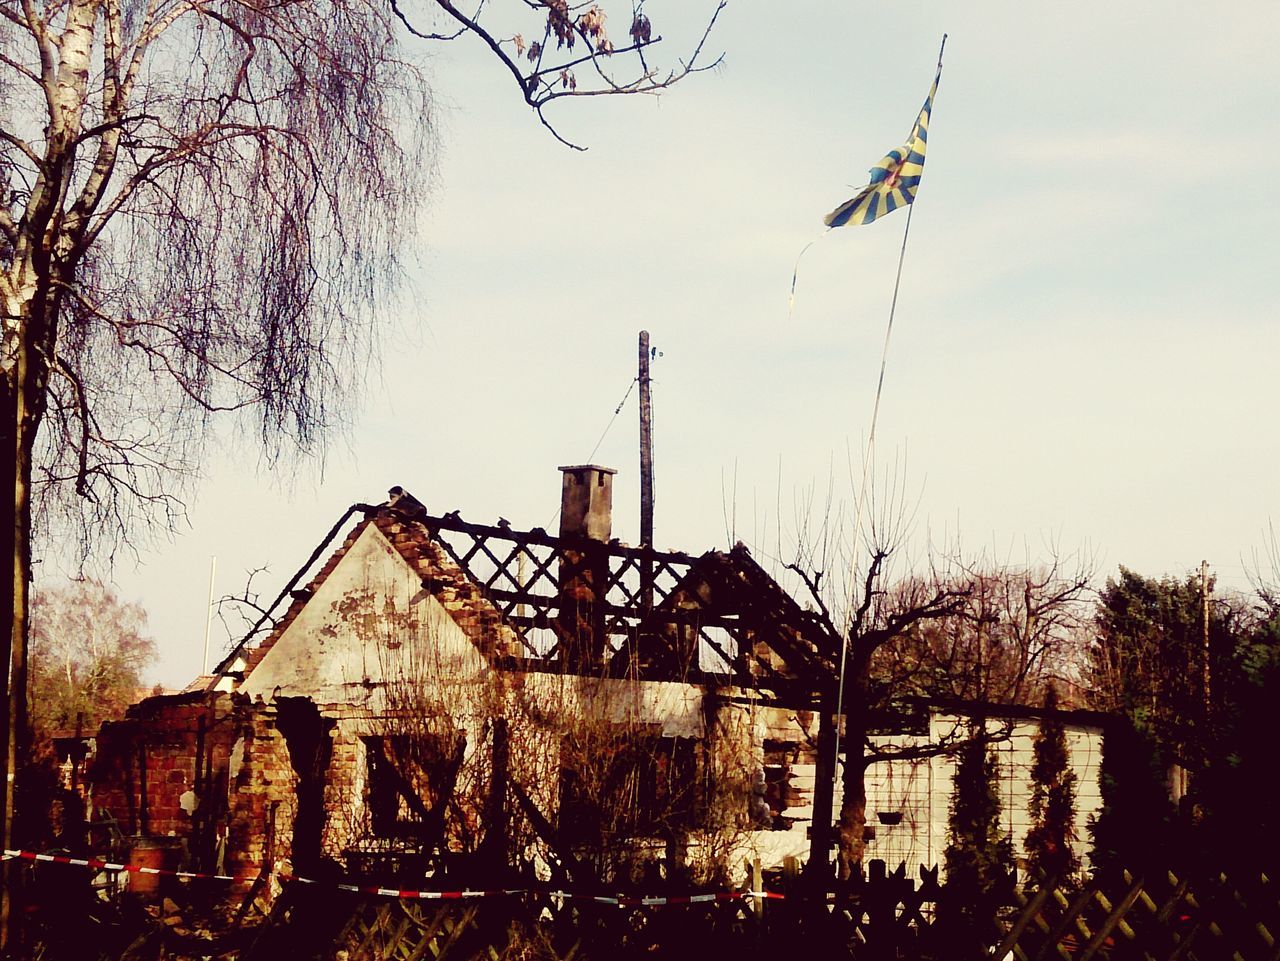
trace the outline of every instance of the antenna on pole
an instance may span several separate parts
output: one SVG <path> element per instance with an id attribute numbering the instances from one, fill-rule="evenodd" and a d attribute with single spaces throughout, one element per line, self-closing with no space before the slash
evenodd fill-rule
<path id="1" fill-rule="evenodd" d="M 640 450 L 640 547 L 651 551 L 653 547 L 654 501 L 654 483 L 650 365 L 653 354 L 651 349 L 648 330 L 639 332 L 638 359 Z M 646 559 L 642 566 L 641 596 L 645 609 L 651 609 L 653 600 L 653 571 L 651 559 Z"/>
<path id="2" fill-rule="evenodd" d="M 208 673 L 209 652 L 211 625 L 213 613 L 213 602 L 216 568 L 216 555 L 211 555 L 209 579 L 203 654 L 201 671 L 202 675 Z"/>

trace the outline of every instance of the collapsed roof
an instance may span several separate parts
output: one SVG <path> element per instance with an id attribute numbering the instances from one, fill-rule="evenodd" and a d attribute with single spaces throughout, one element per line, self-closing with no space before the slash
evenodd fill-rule
<path id="1" fill-rule="evenodd" d="M 393 488 L 385 504 L 355 504 L 338 520 L 261 620 L 215 669 L 208 688 L 237 688 L 264 659 L 346 557 L 371 528 L 408 567 L 424 593 L 438 602 L 490 664 L 507 670 L 563 672 L 751 688 L 799 707 L 810 705 L 823 678 L 831 678 L 839 652 L 812 612 L 805 611 L 739 544 L 728 552 L 709 551 L 699 556 L 625 545 L 609 537 L 610 470 L 587 465 L 566 469 L 559 535 L 541 529 L 517 530 L 504 520 L 492 525 L 468 523 L 456 511 L 436 516 L 402 487 Z M 336 550 L 330 547 L 345 528 L 346 536 Z M 304 587 L 301 581 L 323 559 Z"/>

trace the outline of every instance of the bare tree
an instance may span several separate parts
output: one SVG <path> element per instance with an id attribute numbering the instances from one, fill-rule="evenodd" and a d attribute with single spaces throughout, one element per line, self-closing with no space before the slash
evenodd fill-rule
<path id="1" fill-rule="evenodd" d="M 277 622 L 272 609 L 265 606 L 268 602 L 261 594 L 254 582 L 259 575 L 269 575 L 270 569 L 266 564 L 246 571 L 246 580 L 240 593 L 223 595 L 215 601 L 215 608 L 230 645 L 252 642 L 274 629 Z"/>
<path id="2" fill-rule="evenodd" d="M 124 527 L 141 505 L 169 520 L 181 509 L 168 482 L 193 470 L 207 418 L 216 411 L 253 410 L 268 452 L 313 448 L 337 416 L 377 300 L 398 277 L 397 253 L 412 232 L 425 142 L 419 130 L 396 123 L 403 110 L 425 111 L 427 94 L 415 69 L 396 54 L 394 17 L 376 1 L 207 4 L 184 0 L 27 0 L 0 7 L 0 55 L 4 92 L 0 275 L 3 328 L 0 428 L 5 449 L 3 578 L 12 586 L 0 615 L 12 625 L 1 652 L 15 694 L 26 690 L 27 606 L 33 503 L 46 519 L 84 512 L 86 537 Z M 26 738 L 25 696 L 6 698 L 10 763 Z"/>
<path id="3" fill-rule="evenodd" d="M 916 564 L 906 554 L 914 520 L 898 475 L 883 484 L 890 494 L 878 498 L 874 483 L 868 488 L 869 514 L 850 568 L 852 584 L 825 577 L 823 571 L 849 557 L 849 547 L 841 541 L 841 520 L 828 509 L 816 539 L 800 549 L 800 560 L 788 567 L 803 581 L 827 639 L 826 648 L 840 653 L 817 693 L 822 705 L 817 753 L 819 758 L 809 872 L 822 880 L 830 870 L 828 855 L 834 803 L 834 764 L 841 764 L 842 801 L 836 827 L 838 877 L 852 877 L 862 862 L 866 840 L 866 773 L 873 764 L 956 753 L 973 739 L 960 724 L 938 743 L 893 744 L 872 736 L 893 700 L 905 694 L 939 694 L 1011 701 L 1021 698 L 1055 670 L 1071 663 L 1067 648 L 1078 640 L 1079 607 L 1092 575 L 1088 564 L 1072 558 L 1010 569 L 962 560 L 959 545 L 931 546 Z M 1007 736 L 1007 729 L 983 727 L 984 741 Z"/>
<path id="4" fill-rule="evenodd" d="M 921 624 L 958 615 L 972 589 L 950 551 L 929 551 L 922 564 L 912 565 L 905 554 L 913 519 L 899 477 L 885 482 L 888 496 L 882 498 L 874 482 L 867 486 L 868 515 L 864 529 L 854 529 L 855 543 L 848 545 L 842 516 L 832 510 L 830 488 L 826 510 L 815 512 L 812 502 L 804 504 L 804 519 L 821 518 L 815 538 L 802 533 L 797 562 L 787 565 L 805 587 L 816 612 L 830 662 L 827 675 L 817 679 L 816 696 L 820 704 L 815 795 L 808 874 L 815 882 L 824 883 L 829 873 L 836 765 L 840 765 L 843 794 L 836 834 L 839 878 L 852 877 L 864 857 L 866 831 L 866 773 L 871 764 L 894 757 L 906 760 L 923 751 L 938 753 L 934 746 L 895 748 L 889 754 L 872 739 L 873 709 L 878 701 L 871 667 L 882 651 L 904 643 Z M 848 567 L 848 580 L 825 576 L 828 569 Z M 895 565 L 909 568 L 904 575 L 895 577 Z M 865 547 L 865 562 L 858 552 Z"/>
<path id="5" fill-rule="evenodd" d="M 1087 629 L 1091 613 L 1093 566 L 1081 555 L 1063 556 L 1053 549 L 1048 560 L 1015 565 L 971 564 L 962 577 L 966 595 L 962 607 L 951 617 L 919 623 L 902 643 L 881 649 L 873 660 L 872 673 L 880 687 L 897 693 L 1007 704 L 1039 704 L 1051 682 L 1078 684 L 1087 659 Z"/>
<path id="6" fill-rule="evenodd" d="M 839 757 L 843 790 L 837 832 L 839 878 L 848 879 L 862 862 L 865 845 L 866 809 L 866 771 L 876 761 L 928 756 L 924 752 L 939 753 L 942 748 L 932 745 L 883 749 L 872 741 L 872 711 L 877 701 L 871 667 L 878 652 L 907 638 L 916 625 L 957 615 L 963 606 L 968 590 L 965 584 L 932 565 L 926 575 L 912 577 L 895 589 L 887 589 L 886 572 L 897 548 L 893 545 L 873 542 L 859 600 L 845 628 L 838 625 L 814 578 L 796 565 L 792 568 L 805 580 L 834 648 L 843 648 L 843 693 L 838 682 L 841 668 L 837 667 L 821 692 L 822 708 L 818 750 L 819 758 L 809 872 L 821 878 L 829 871 L 827 856 L 832 818 L 834 772 L 829 765 Z"/>

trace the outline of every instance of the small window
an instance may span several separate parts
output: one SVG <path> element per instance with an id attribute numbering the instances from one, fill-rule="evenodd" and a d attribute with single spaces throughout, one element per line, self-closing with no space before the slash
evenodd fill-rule
<path id="1" fill-rule="evenodd" d="M 373 833 L 384 838 L 420 837 L 425 830 L 440 822 L 441 811 L 454 791 L 466 740 L 459 735 L 410 734 L 364 737 L 368 770 L 368 805 Z"/>

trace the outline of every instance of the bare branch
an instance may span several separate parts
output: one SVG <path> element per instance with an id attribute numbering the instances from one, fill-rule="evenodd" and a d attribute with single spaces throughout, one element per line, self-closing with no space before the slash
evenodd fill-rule
<path id="1" fill-rule="evenodd" d="M 275 629 L 276 621 L 273 611 L 263 606 L 260 594 L 254 587 L 254 580 L 261 575 L 269 575 L 271 569 L 264 565 L 247 571 L 245 584 L 240 594 L 227 594 L 215 600 L 215 608 L 229 638 L 239 642 L 252 640 Z M 228 610 L 238 619 L 238 625 L 233 625 L 229 620 Z"/>
<path id="2" fill-rule="evenodd" d="M 78 468 L 75 485 L 76 492 L 79 496 L 93 499 L 88 484 L 88 455 L 92 417 L 83 383 L 72 369 L 55 357 L 50 366 L 69 381 L 75 393 L 76 403 L 76 413 L 81 426 L 80 441 L 78 448 Z"/>
<path id="3" fill-rule="evenodd" d="M 461 26 L 452 33 L 447 34 L 422 32 L 413 26 L 403 12 L 396 0 L 391 0 L 391 7 L 396 16 L 411 34 L 419 39 L 438 41 L 449 41 L 457 39 L 469 31 L 467 26 Z"/>
<path id="4" fill-rule="evenodd" d="M 652 70 L 644 57 L 644 51 L 662 41 L 662 37 L 650 35 L 647 18 L 636 17 L 646 25 L 643 31 L 632 28 L 632 43 L 616 49 L 603 33 L 603 16 L 590 20 L 594 6 L 585 5 L 562 12 L 552 4 L 526 3 L 530 8 L 547 14 L 547 24 L 542 41 L 530 47 L 528 57 L 534 64 L 532 71 L 526 74 L 516 59 L 503 49 L 504 41 L 481 22 L 482 3 L 474 15 L 465 14 L 450 0 L 432 1 L 459 25 L 458 31 L 448 34 L 423 33 L 412 27 L 398 7 L 395 13 L 415 35 L 430 39 L 451 39 L 468 32 L 478 36 L 515 80 L 525 101 L 536 113 L 540 122 L 561 143 L 578 150 L 586 149 L 562 136 L 543 111 L 550 102 L 572 97 L 593 97 L 624 94 L 657 94 L 691 74 L 714 68 L 722 62 L 723 54 L 710 64 L 698 64 L 706 43 L 725 4 L 722 0 L 711 15 L 690 57 L 661 76 Z M 635 54 L 642 70 L 628 80 L 617 80 L 607 65 L 628 54 Z M 554 33 L 558 47 L 573 49 L 576 38 L 586 47 L 587 53 L 546 63 L 549 41 Z M 590 64 L 600 86 L 579 86 L 573 68 Z M 588 10 L 580 18 L 572 16 L 579 8 Z"/>

